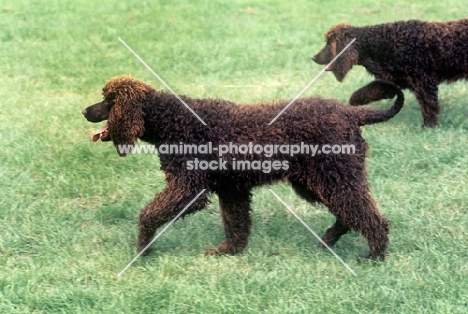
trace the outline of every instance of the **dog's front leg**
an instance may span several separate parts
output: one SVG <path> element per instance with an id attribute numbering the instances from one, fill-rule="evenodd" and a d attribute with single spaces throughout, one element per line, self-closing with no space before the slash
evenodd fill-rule
<path id="1" fill-rule="evenodd" d="M 251 227 L 250 207 L 251 197 L 250 190 L 238 191 L 233 188 L 232 188 L 217 192 L 219 199 L 220 206 L 225 232 L 225 240 L 215 248 L 210 248 L 205 251 L 205 255 L 232 255 L 243 252 L 247 245 Z"/>
<path id="2" fill-rule="evenodd" d="M 139 216 L 138 252 L 140 252 L 150 243 L 154 236 L 157 229 L 166 223 L 172 220 L 191 202 L 192 202 L 203 188 L 198 186 L 196 188 L 192 188 L 188 185 L 176 180 L 171 180 L 162 192 L 156 195 L 155 199 L 142 210 Z M 183 213 L 179 218 L 200 210 L 204 208 L 208 202 L 207 192 L 205 192 L 198 197 Z M 153 249 L 150 247 L 145 250 L 144 255 L 148 254 Z"/>

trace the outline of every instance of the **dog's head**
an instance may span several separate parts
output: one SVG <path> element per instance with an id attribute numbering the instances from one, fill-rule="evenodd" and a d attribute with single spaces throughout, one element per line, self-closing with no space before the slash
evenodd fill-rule
<path id="1" fill-rule="evenodd" d="M 328 65 L 352 40 L 350 32 L 351 32 L 352 26 L 342 23 L 341 23 L 334 26 L 325 33 L 325 39 L 326 43 L 325 47 L 314 56 L 312 58 L 313 61 L 322 65 Z M 359 55 L 356 49 L 356 43 L 347 48 L 339 58 L 332 64 L 327 67 L 327 71 L 332 71 L 338 81 L 341 82 L 354 65 L 357 64 Z"/>
<path id="2" fill-rule="evenodd" d="M 97 141 L 99 138 L 103 141 L 113 141 L 120 156 L 126 156 L 125 152 L 120 151 L 119 145 L 125 145 L 132 146 L 137 139 L 143 136 L 145 130 L 144 125 L 145 114 L 143 105 L 149 92 L 154 89 L 150 85 L 129 76 L 119 76 L 108 81 L 102 89 L 103 101 L 88 107 L 81 112 L 89 122 L 99 122 L 107 120 L 107 124 L 100 130 L 93 134 L 93 141 Z"/>

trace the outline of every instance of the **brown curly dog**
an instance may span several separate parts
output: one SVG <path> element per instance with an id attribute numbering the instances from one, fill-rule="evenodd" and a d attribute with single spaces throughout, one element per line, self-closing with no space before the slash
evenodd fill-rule
<path id="1" fill-rule="evenodd" d="M 404 100 L 401 90 L 392 83 L 375 81 L 370 84 L 378 86 L 397 98 L 393 106 L 386 110 L 377 110 L 372 108 L 344 106 L 337 101 L 313 97 L 299 99 L 269 127 L 268 122 L 287 105 L 288 101 L 275 101 L 268 103 L 240 105 L 221 99 L 194 99 L 184 96 L 180 96 L 208 125 L 204 125 L 172 94 L 153 89 L 150 85 L 127 76 L 112 78 L 104 85 L 103 92 L 104 100 L 83 110 L 83 114 L 91 123 L 108 120 L 106 126 L 93 136 L 93 140 L 112 141 L 121 156 L 129 152 L 121 150 L 123 144 L 135 149 L 134 143 L 138 138 L 159 148 L 160 167 L 166 174 L 166 187 L 140 212 L 139 223 L 138 250 L 143 250 L 152 239 L 157 229 L 174 218 L 204 188 L 208 192 L 197 199 L 182 216 L 202 210 L 208 202 L 208 194 L 217 193 L 225 231 L 225 240 L 216 248 L 206 250 L 207 255 L 242 253 L 246 247 L 251 227 L 250 208 L 252 188 L 280 181 L 289 181 L 297 194 L 309 202 L 322 202 L 336 218 L 335 224 L 325 232 L 323 239 L 328 245 L 333 245 L 340 237 L 351 229 L 360 232 L 368 242 L 370 257 L 383 259 L 388 243 L 389 223 L 379 212 L 369 192 L 369 185 L 366 179 L 365 158 L 368 147 L 361 135 L 360 125 L 382 122 L 392 118 L 402 107 Z M 224 154 L 214 150 L 205 154 L 191 152 L 184 154 L 175 151 L 162 153 L 164 145 L 178 146 L 183 143 L 201 145 L 209 143 L 214 147 L 231 143 L 268 145 L 293 144 L 342 145 L 352 145 L 355 149 L 347 154 L 334 154 L 318 153 L 314 156 L 308 151 L 301 154 L 283 154 L 279 150 L 269 155 L 256 152 L 241 153 L 234 150 Z M 222 164 L 224 169 L 214 170 L 193 169 L 195 158 Z M 251 162 L 252 168 L 236 168 L 238 161 Z M 270 165 L 269 169 L 254 167 L 254 165 Z"/>
<path id="2" fill-rule="evenodd" d="M 438 117 L 441 111 L 438 100 L 438 85 L 443 82 L 451 82 L 468 78 L 468 18 L 456 21 L 442 22 L 429 22 L 414 20 L 360 27 L 355 27 L 345 24 L 337 24 L 325 33 L 326 46 L 311 59 L 319 64 L 327 64 L 355 37 L 356 41 L 327 69 L 333 72 L 337 80 L 341 82 L 354 65 L 361 65 L 376 78 L 393 82 L 403 89 L 407 88 L 415 94 L 420 106 L 424 120 L 423 127 L 435 127 L 438 123 Z M 350 105 L 362 105 L 380 99 L 381 92 L 369 90 L 369 87 L 364 87 L 353 94 L 350 100 Z M 371 88 L 379 88 L 375 85 Z"/>

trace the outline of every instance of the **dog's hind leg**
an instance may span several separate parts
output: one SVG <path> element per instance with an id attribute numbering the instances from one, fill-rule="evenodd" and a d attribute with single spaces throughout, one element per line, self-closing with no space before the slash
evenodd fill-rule
<path id="1" fill-rule="evenodd" d="M 322 189 L 319 194 L 306 186 L 307 185 L 295 182 L 291 182 L 293 188 L 297 194 L 309 202 L 319 201 L 323 203 L 336 218 L 335 224 L 327 229 L 326 233 L 322 236 L 322 240 L 329 246 L 335 244 L 341 237 L 352 229 L 361 233 L 368 242 L 370 258 L 379 258 L 383 260 L 385 257 L 385 251 L 388 245 L 388 237 L 389 225 L 386 219 L 379 213 L 376 205 L 369 193 L 365 183 L 354 186 L 348 184 L 343 186 L 344 182 L 338 183 L 329 182 L 327 186 L 333 188 L 326 190 Z M 320 186 L 318 184 L 310 186 Z"/>
<path id="2" fill-rule="evenodd" d="M 437 82 L 428 78 L 424 79 L 421 78 L 420 80 L 413 79 L 410 83 L 410 87 L 414 92 L 418 101 L 419 102 L 424 121 L 422 127 L 436 127 L 438 123 L 438 117 L 441 112 L 441 109 L 438 100 L 438 87 Z"/>
<path id="3" fill-rule="evenodd" d="M 338 219 L 333 226 L 328 229 L 322 239 L 328 246 L 332 246 L 339 240 L 341 236 L 347 233 L 351 229 L 343 224 L 341 224 Z M 321 202 L 320 198 L 316 194 L 316 193 L 308 189 L 306 185 L 295 182 L 291 182 L 293 190 L 302 198 L 312 204 L 316 202 Z M 321 247 L 323 245 L 320 243 Z"/>
<path id="4" fill-rule="evenodd" d="M 334 225 L 327 229 L 325 233 L 322 237 L 322 240 L 330 247 L 334 245 L 341 237 L 343 235 L 350 231 L 350 228 L 341 223 L 338 219 L 337 219 Z M 324 247 L 323 244 L 319 244 L 323 247 Z"/>
<path id="5" fill-rule="evenodd" d="M 140 212 L 139 219 L 138 251 L 140 252 L 150 243 L 154 236 L 157 229 L 177 216 L 190 202 L 194 200 L 198 193 L 203 189 L 198 186 L 197 188 L 190 188 L 190 185 L 183 182 L 177 182 L 184 179 L 174 177 L 168 181 L 168 183 L 164 190 L 155 196 L 154 200 L 149 204 Z M 205 192 L 196 199 L 185 211 L 179 218 L 183 217 L 194 212 L 202 209 L 207 205 L 208 201 L 207 193 Z M 144 254 L 148 254 L 151 250 L 151 246 L 145 250 Z"/>
<path id="6" fill-rule="evenodd" d="M 379 212 L 375 202 L 370 195 L 368 191 L 362 188 L 362 189 L 351 191 L 343 195 L 333 197 L 329 209 L 337 217 L 337 223 L 328 230 L 324 236 L 327 241 L 329 236 L 331 239 L 335 238 L 335 233 L 340 233 L 346 228 L 360 232 L 367 241 L 369 249 L 369 257 L 373 259 L 379 259 L 384 260 L 385 256 L 385 252 L 389 241 L 388 237 L 389 227 L 389 223 Z"/>
<path id="7" fill-rule="evenodd" d="M 210 248 L 205 251 L 205 255 L 218 255 L 227 254 L 232 255 L 243 252 L 247 245 L 251 227 L 250 207 L 251 197 L 250 190 L 237 191 L 233 188 L 229 190 L 216 192 L 218 194 L 225 235 L 225 240 L 219 244 L 217 248 Z"/>

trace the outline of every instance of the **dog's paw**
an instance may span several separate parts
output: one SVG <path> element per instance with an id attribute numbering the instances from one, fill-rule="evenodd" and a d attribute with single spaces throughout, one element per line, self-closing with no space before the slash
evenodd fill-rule
<path id="1" fill-rule="evenodd" d="M 327 249 L 327 248 L 324 244 L 324 243 L 329 247 L 330 247 L 334 246 L 339 239 L 340 237 L 325 235 L 321 237 L 321 241 L 318 242 L 318 246 L 323 249 Z"/>
<path id="2" fill-rule="evenodd" d="M 227 245 L 225 241 L 224 241 L 217 247 L 213 248 L 209 248 L 205 250 L 205 255 L 210 256 L 232 255 L 234 255 L 239 254 L 244 252 L 245 247 L 240 247 L 242 246 L 236 247 L 231 245 Z"/>
<path id="3" fill-rule="evenodd" d="M 205 250 L 205 256 L 217 256 L 224 255 L 226 254 L 221 252 L 217 249 L 219 248 L 214 247 L 216 248 L 209 248 Z"/>
<path id="4" fill-rule="evenodd" d="M 137 250 L 140 255 L 143 256 L 147 256 L 152 253 L 153 249 L 153 247 L 151 246 L 145 249 L 146 246 L 139 246 Z"/>

